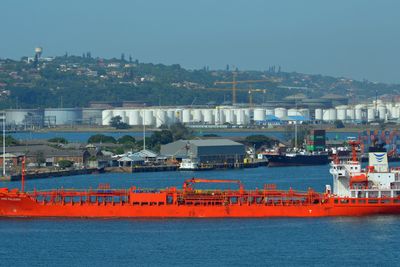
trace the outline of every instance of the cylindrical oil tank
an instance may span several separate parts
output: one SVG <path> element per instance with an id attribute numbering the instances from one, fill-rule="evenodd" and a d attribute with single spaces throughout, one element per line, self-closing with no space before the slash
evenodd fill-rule
<path id="1" fill-rule="evenodd" d="M 326 121 L 333 121 L 337 120 L 337 113 L 336 109 L 332 109 L 334 108 L 331 109 L 323 110 L 323 120 Z"/>
<path id="2" fill-rule="evenodd" d="M 191 121 L 191 110 L 189 109 L 183 109 L 182 112 L 182 122 L 185 123 L 190 123 Z"/>
<path id="3" fill-rule="evenodd" d="M 400 116 L 400 111 L 398 106 L 393 106 L 391 110 L 391 118 L 396 119 L 398 119 Z"/>
<path id="4" fill-rule="evenodd" d="M 55 121 L 55 125 L 65 125 L 81 123 L 82 119 L 82 109 L 80 108 L 46 108 L 44 112 L 45 120 Z M 125 120 L 125 116 L 121 116 L 123 122 Z M 113 116 L 117 116 L 114 113 L 113 111 Z"/>
<path id="5" fill-rule="evenodd" d="M 299 110 L 297 109 L 292 108 L 287 110 L 287 115 L 290 116 L 300 116 Z"/>
<path id="6" fill-rule="evenodd" d="M 208 124 L 214 124 L 214 114 L 213 109 L 203 109 L 202 111 L 204 119 L 204 122 Z"/>
<path id="7" fill-rule="evenodd" d="M 168 109 L 167 112 L 167 121 L 169 125 L 174 124 L 176 121 L 175 112 L 176 111 L 172 109 Z"/>
<path id="8" fill-rule="evenodd" d="M 267 109 L 266 108 L 265 113 L 266 116 L 270 115 L 274 115 L 274 109 Z"/>
<path id="9" fill-rule="evenodd" d="M 266 114 L 265 109 L 259 108 L 258 108 L 254 110 L 254 121 L 264 121 L 265 119 Z"/>
<path id="10" fill-rule="evenodd" d="M 5 115 L 6 119 L 5 123 L 8 125 L 15 125 L 19 126 L 32 124 L 37 125 L 43 125 L 44 114 L 43 110 L 35 109 L 7 109 L 9 110 L 5 110 Z"/>
<path id="11" fill-rule="evenodd" d="M 317 109 L 315 109 L 315 120 L 320 121 L 323 119 L 323 110 L 319 108 Z"/>
<path id="12" fill-rule="evenodd" d="M 236 124 L 236 121 L 234 111 L 233 109 L 224 109 L 223 112 L 224 110 L 224 115 L 226 122 L 232 124 Z"/>
<path id="13" fill-rule="evenodd" d="M 110 121 L 113 116 L 113 110 L 103 110 L 102 113 L 102 124 L 103 126 L 111 124 L 110 123 Z"/>
<path id="14" fill-rule="evenodd" d="M 225 123 L 226 121 L 224 110 L 225 109 L 217 108 L 216 108 L 214 112 L 215 116 L 215 124 L 217 125 L 221 125 Z"/>
<path id="15" fill-rule="evenodd" d="M 183 110 L 181 109 L 175 109 L 175 118 L 176 122 L 182 122 L 183 116 Z"/>
<path id="16" fill-rule="evenodd" d="M 355 112 L 355 120 L 360 122 L 364 120 L 363 115 L 363 109 L 359 108 L 356 107 Z"/>
<path id="17" fill-rule="evenodd" d="M 275 108 L 274 110 L 275 116 L 279 118 L 280 119 L 284 119 L 288 116 L 288 112 L 286 108 Z"/>
<path id="18" fill-rule="evenodd" d="M 337 116 L 337 120 L 341 120 L 342 121 L 346 120 L 346 108 L 348 107 L 338 107 L 336 108 Z"/>
<path id="19" fill-rule="evenodd" d="M 304 109 L 299 109 L 299 114 L 305 118 L 308 119 L 310 119 L 310 110 L 308 109 L 302 108 Z"/>
<path id="20" fill-rule="evenodd" d="M 246 115 L 244 109 L 235 109 L 236 120 L 236 124 L 241 125 L 245 125 L 246 123 L 246 117 L 245 119 Z"/>
<path id="21" fill-rule="evenodd" d="M 83 123 L 93 125 L 101 125 L 102 123 L 102 111 L 105 109 L 95 108 L 83 108 L 82 111 L 82 115 Z"/>
<path id="22" fill-rule="evenodd" d="M 244 109 L 245 115 L 245 123 L 246 125 L 250 123 L 250 119 L 252 116 L 253 114 L 254 116 L 253 111 L 252 109 L 245 108 L 247 109 Z"/>
<path id="23" fill-rule="evenodd" d="M 168 125 L 167 115 L 167 111 L 162 109 L 158 109 L 156 110 L 155 111 L 156 127 L 160 127 L 162 125 Z"/>
<path id="24" fill-rule="evenodd" d="M 355 116 L 355 109 L 349 108 L 351 109 L 346 109 L 346 120 L 349 121 L 354 121 L 356 119 Z"/>
<path id="25" fill-rule="evenodd" d="M 193 115 L 193 122 L 203 122 L 203 118 L 202 114 L 201 109 L 195 109 L 192 111 Z"/>
<path id="26" fill-rule="evenodd" d="M 140 111 L 138 110 L 127 110 L 126 113 L 126 115 L 128 119 L 128 124 L 132 126 L 137 126 L 142 125 L 142 119 L 140 115 Z"/>
<path id="27" fill-rule="evenodd" d="M 367 106 L 364 104 L 357 104 L 355 107 L 355 109 L 359 109 L 362 110 L 367 109 Z"/>
<path id="28" fill-rule="evenodd" d="M 145 109 L 143 115 L 143 124 L 147 126 L 150 126 L 155 124 L 154 121 L 153 110 L 147 109 Z"/>
<path id="29" fill-rule="evenodd" d="M 375 120 L 376 114 L 376 109 L 373 107 L 369 107 L 367 111 L 367 121 L 369 122 Z"/>
<path id="30" fill-rule="evenodd" d="M 378 109 L 379 119 L 383 120 L 387 119 L 387 110 L 386 106 L 382 105 L 381 105 L 377 107 L 379 108 Z"/>
<path id="31" fill-rule="evenodd" d="M 126 124 L 127 120 L 126 118 L 126 114 L 125 110 L 115 109 L 113 111 L 113 117 L 115 117 L 120 116 L 121 118 L 121 122 L 125 122 Z"/>

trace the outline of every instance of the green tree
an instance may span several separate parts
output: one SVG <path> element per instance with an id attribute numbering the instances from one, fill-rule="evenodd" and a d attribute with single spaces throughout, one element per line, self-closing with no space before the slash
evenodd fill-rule
<path id="1" fill-rule="evenodd" d="M 58 166 L 62 169 L 64 169 L 69 168 L 73 166 L 74 162 L 69 160 L 61 160 L 59 161 L 58 162 Z"/>
<path id="2" fill-rule="evenodd" d="M 127 123 L 123 122 L 122 121 L 122 117 L 118 115 L 119 116 L 112 117 L 110 121 L 110 125 L 115 128 L 118 129 L 129 129 L 130 127 Z"/>
<path id="3" fill-rule="evenodd" d="M 183 123 L 176 123 L 170 126 L 170 130 L 172 134 L 173 138 L 174 141 L 182 139 L 191 139 L 193 136 L 193 132 L 182 124 Z"/>
<path id="4" fill-rule="evenodd" d="M 276 141 L 264 135 L 249 135 L 251 136 L 247 136 L 244 141 L 247 145 L 251 146 L 255 146 L 256 149 L 258 149 L 263 146 L 266 146 L 271 147 Z"/>
<path id="5" fill-rule="evenodd" d="M 146 142 L 152 150 L 159 151 L 161 145 L 170 143 L 174 141 L 172 132 L 169 130 L 161 130 L 163 131 L 158 131 L 153 133 L 150 137 L 151 138 L 146 139 Z"/>
<path id="6" fill-rule="evenodd" d="M 115 143 L 117 142 L 115 138 L 111 136 L 107 136 L 102 134 L 97 134 L 92 136 L 88 139 L 88 143 Z"/>
<path id="7" fill-rule="evenodd" d="M 39 167 L 45 163 L 46 163 L 46 159 L 43 151 L 40 150 L 35 153 L 35 159 L 36 163 L 38 166 Z"/>
<path id="8" fill-rule="evenodd" d="M 123 144 L 130 143 L 134 143 L 136 142 L 135 138 L 129 135 L 125 135 L 119 138 L 118 139 L 118 143 Z"/>

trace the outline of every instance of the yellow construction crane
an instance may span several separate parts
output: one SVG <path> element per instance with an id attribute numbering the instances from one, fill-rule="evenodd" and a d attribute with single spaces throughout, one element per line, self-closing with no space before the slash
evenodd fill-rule
<path id="1" fill-rule="evenodd" d="M 270 82 L 277 83 L 281 81 L 280 79 L 273 78 L 269 79 L 251 80 L 240 80 L 238 81 L 236 80 L 237 74 L 236 72 L 233 72 L 233 80 L 231 81 L 218 81 L 214 83 L 215 85 L 222 84 L 232 84 L 232 105 L 236 104 L 236 93 L 237 89 L 236 86 L 237 84 L 250 83 L 255 83 Z"/>
<path id="2" fill-rule="evenodd" d="M 240 88 L 236 88 L 237 91 L 246 92 L 248 93 L 249 97 L 249 106 L 253 106 L 253 93 L 255 92 L 259 92 L 265 94 L 266 94 L 267 90 L 268 89 L 254 89 L 250 88 L 248 89 Z M 202 90 L 225 91 L 229 91 L 232 89 L 228 88 L 205 88 Z"/>
<path id="3" fill-rule="evenodd" d="M 248 91 L 249 97 L 249 106 L 252 107 L 253 107 L 253 93 L 256 92 L 261 92 L 265 95 L 267 90 L 265 89 L 251 89 L 251 87 Z"/>

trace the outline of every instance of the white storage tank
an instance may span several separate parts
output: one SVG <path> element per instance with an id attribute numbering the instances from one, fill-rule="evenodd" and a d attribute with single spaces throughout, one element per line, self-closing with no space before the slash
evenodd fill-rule
<path id="1" fill-rule="evenodd" d="M 204 119 L 204 122 L 208 124 L 214 124 L 214 114 L 213 109 L 203 109 L 202 111 Z"/>
<path id="2" fill-rule="evenodd" d="M 284 119 L 288 116 L 288 112 L 286 108 L 275 108 L 274 111 L 275 116 L 279 118 L 280 119 Z"/>
<path id="3" fill-rule="evenodd" d="M 127 110 L 126 113 L 126 115 L 128 119 L 128 124 L 132 126 L 137 126 L 142 125 L 142 118 L 141 118 L 139 110 Z"/>
<path id="4" fill-rule="evenodd" d="M 364 121 L 363 114 L 363 109 L 359 108 L 356 107 L 355 112 L 355 120 L 360 122 L 363 121 Z"/>
<path id="5" fill-rule="evenodd" d="M 236 124 L 236 119 L 235 114 L 233 109 L 224 109 L 224 113 L 225 121 L 228 123 L 232 124 Z"/>
<path id="6" fill-rule="evenodd" d="M 266 116 L 270 115 L 274 115 L 274 109 L 267 109 L 266 108 L 265 113 Z"/>
<path id="7" fill-rule="evenodd" d="M 182 122 L 183 116 L 183 110 L 181 109 L 175 109 L 175 121 L 178 122 Z"/>
<path id="8" fill-rule="evenodd" d="M 292 109 L 288 109 L 287 111 L 287 115 L 290 116 L 298 116 L 302 115 L 300 114 L 298 109 L 290 108 Z"/>
<path id="9" fill-rule="evenodd" d="M 191 110 L 189 109 L 183 109 L 182 112 L 182 122 L 185 123 L 190 123 L 191 121 Z"/>
<path id="10" fill-rule="evenodd" d="M 336 109 L 332 108 L 331 109 L 323 110 L 323 121 L 330 121 L 330 122 L 338 120 L 337 119 L 337 113 Z"/>
<path id="11" fill-rule="evenodd" d="M 357 104 L 355 107 L 355 109 L 366 110 L 367 108 L 368 107 L 364 104 Z"/>
<path id="12" fill-rule="evenodd" d="M 373 107 L 369 107 L 367 111 L 367 121 L 369 122 L 375 120 L 376 113 L 376 109 Z"/>
<path id="13" fill-rule="evenodd" d="M 254 121 L 265 121 L 266 112 L 265 109 L 259 108 L 258 108 L 254 110 Z"/>
<path id="14" fill-rule="evenodd" d="M 51 122 L 55 120 L 55 125 L 66 125 L 80 123 L 82 120 L 82 109 L 80 108 L 46 108 L 44 112 L 45 121 L 47 120 Z M 125 122 L 125 116 L 123 112 L 122 121 Z M 113 112 L 113 117 L 118 116 L 114 114 L 116 112 Z"/>
<path id="15" fill-rule="evenodd" d="M 98 125 L 102 125 L 102 111 L 105 109 L 99 108 L 83 108 L 82 111 L 82 117 L 83 123 L 93 125 L 93 124 Z"/>
<path id="16" fill-rule="evenodd" d="M 220 108 L 216 108 L 214 112 L 215 116 L 215 124 L 219 125 L 223 125 L 226 121 L 224 110 Z"/>
<path id="17" fill-rule="evenodd" d="M 323 119 L 323 110 L 319 108 L 317 109 L 315 109 L 315 120 L 320 121 Z"/>
<path id="18" fill-rule="evenodd" d="M 246 119 L 245 116 L 246 118 L 245 111 L 242 109 L 235 109 L 235 112 L 234 110 L 236 117 L 236 124 L 240 125 L 244 125 L 246 123 Z"/>
<path id="19" fill-rule="evenodd" d="M 398 106 L 393 106 L 392 109 L 391 114 L 391 118 L 398 119 L 400 116 L 400 111 Z"/>
<path id="20" fill-rule="evenodd" d="M 156 127 L 160 127 L 162 125 L 166 125 L 168 124 L 167 115 L 167 111 L 162 109 L 158 109 L 155 111 Z"/>
<path id="21" fill-rule="evenodd" d="M 114 109 L 113 112 L 113 117 L 115 117 L 120 116 L 121 118 L 121 122 L 127 122 L 126 115 L 126 114 L 125 110 Z"/>
<path id="22" fill-rule="evenodd" d="M 250 119 L 253 114 L 253 110 L 251 109 L 244 109 L 245 115 L 245 123 L 246 125 L 250 123 Z"/>
<path id="23" fill-rule="evenodd" d="M 387 110 L 386 106 L 382 105 L 378 106 L 378 111 L 379 119 L 384 120 L 388 119 L 387 118 Z"/>
<path id="24" fill-rule="evenodd" d="M 43 125 L 43 120 L 44 114 L 43 110 L 35 109 L 7 109 L 9 110 L 5 110 L 6 119 L 5 123 L 8 125 L 18 125 L 20 126 L 25 125 L 31 123 Z"/>
<path id="25" fill-rule="evenodd" d="M 110 125 L 110 121 L 113 116 L 113 110 L 103 110 L 102 113 L 102 124 L 103 126 Z"/>
<path id="26" fill-rule="evenodd" d="M 302 116 L 307 119 L 310 119 L 310 110 L 308 109 L 302 108 L 304 109 L 299 109 L 299 113 L 301 117 Z"/>
<path id="27" fill-rule="evenodd" d="M 167 112 L 167 123 L 170 125 L 175 123 L 176 121 L 175 112 L 176 111 L 172 109 L 168 109 Z"/>
<path id="28" fill-rule="evenodd" d="M 142 114 L 143 114 L 143 124 L 147 126 L 149 126 L 154 125 L 154 121 L 153 110 L 145 109 Z"/>
<path id="29" fill-rule="evenodd" d="M 346 119 L 346 112 L 347 106 L 340 106 L 336 107 L 337 116 L 337 120 L 345 121 Z"/>
<path id="30" fill-rule="evenodd" d="M 203 122 L 203 118 L 202 114 L 201 109 L 194 109 L 193 112 L 193 122 Z"/>
<path id="31" fill-rule="evenodd" d="M 347 109 L 346 112 L 346 120 L 349 121 L 354 121 L 356 119 L 355 116 L 355 110 L 353 109 Z"/>

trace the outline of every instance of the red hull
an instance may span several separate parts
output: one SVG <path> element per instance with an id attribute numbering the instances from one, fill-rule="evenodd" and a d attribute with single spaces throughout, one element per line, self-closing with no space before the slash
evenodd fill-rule
<path id="1" fill-rule="evenodd" d="M 251 203 L 221 204 L 217 202 L 213 203 L 209 202 L 201 204 L 195 203 L 188 203 L 184 204 L 160 202 L 139 202 L 135 203 L 131 202 L 124 203 L 120 202 L 107 202 L 107 201 L 91 203 L 83 202 L 76 203 L 54 202 L 47 203 L 38 201 L 38 198 L 33 196 L 33 194 L 15 192 L 15 193 L 0 194 L 0 216 L 5 217 L 79 217 L 96 218 L 94 217 L 122 218 L 126 217 L 133 218 L 186 218 L 193 217 L 197 218 L 236 217 L 312 217 L 339 216 L 360 216 L 380 214 L 400 214 L 400 204 L 398 198 L 392 199 L 386 199 L 382 201 L 375 199 L 373 204 L 368 204 L 368 200 L 364 199 L 358 201 L 366 203 L 351 203 L 350 199 L 340 199 L 333 197 L 327 197 L 315 204 L 305 202 L 303 203 L 284 202 L 270 203 Z M 160 196 L 156 196 L 158 201 L 160 200 Z"/>

